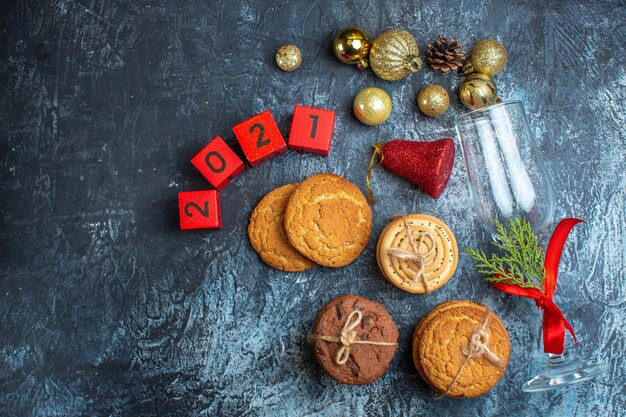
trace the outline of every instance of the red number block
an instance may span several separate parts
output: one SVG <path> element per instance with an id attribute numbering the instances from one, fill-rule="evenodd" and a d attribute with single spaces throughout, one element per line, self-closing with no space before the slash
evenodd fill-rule
<path id="1" fill-rule="evenodd" d="M 219 196 L 219 192 L 215 190 L 207 190 L 203 191 L 180 192 L 178 195 L 179 203 L 180 226 L 182 230 L 216 228 L 221 228 L 221 216 Z"/>
<path id="2" fill-rule="evenodd" d="M 234 133 L 241 146 L 248 161 L 252 167 L 256 167 L 286 152 L 287 148 L 286 144 L 269 110 L 267 110 L 233 127 Z"/>
<path id="3" fill-rule="evenodd" d="M 335 111 L 295 105 L 288 145 L 290 149 L 302 152 L 313 153 L 325 156 L 329 155 L 334 128 L 335 118 Z"/>
<path id="4" fill-rule="evenodd" d="M 218 190 L 222 189 L 235 177 L 245 169 L 245 165 L 222 139 L 221 137 L 217 136 L 210 142 L 191 160 L 192 164 L 196 167 L 209 182 L 214 187 Z"/>

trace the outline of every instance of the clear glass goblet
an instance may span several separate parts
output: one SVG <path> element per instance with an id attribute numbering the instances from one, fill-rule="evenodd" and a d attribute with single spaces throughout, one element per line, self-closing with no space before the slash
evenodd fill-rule
<path id="1" fill-rule="evenodd" d="M 495 225 L 496 221 L 506 225 L 511 218 L 527 218 L 538 237 L 544 238 L 553 224 L 555 210 L 553 189 L 544 167 L 528 124 L 521 102 L 507 102 L 497 104 L 467 113 L 456 119 L 456 126 L 462 148 L 469 181 L 471 195 L 478 215 L 487 232 L 493 237 L 496 231 Z"/>
<path id="2" fill-rule="evenodd" d="M 536 236 L 545 249 L 548 234 L 553 226 L 555 207 L 553 189 L 529 126 L 522 103 L 518 101 L 500 103 L 466 113 L 456 118 L 456 127 L 464 157 L 470 192 L 479 219 L 491 238 L 495 239 L 497 221 L 506 226 L 511 218 L 524 218 L 529 221 Z M 522 387 L 523 391 L 529 392 L 544 391 L 587 380 L 602 374 L 607 369 L 604 364 L 579 361 L 567 349 L 560 355 L 548 354 L 548 365 Z"/>

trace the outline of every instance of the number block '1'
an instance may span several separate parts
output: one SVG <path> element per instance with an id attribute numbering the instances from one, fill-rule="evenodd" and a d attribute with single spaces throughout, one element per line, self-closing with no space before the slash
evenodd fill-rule
<path id="1" fill-rule="evenodd" d="M 313 153 L 325 156 L 329 155 L 333 133 L 335 120 L 335 112 L 330 110 L 295 105 L 288 145 L 290 149 L 301 152 Z"/>
<path id="2" fill-rule="evenodd" d="M 178 195 L 179 203 L 180 225 L 181 230 L 200 229 L 206 229 L 221 228 L 221 214 L 220 207 L 219 192 L 215 190 L 206 190 L 202 191 L 180 192 Z"/>
<path id="3" fill-rule="evenodd" d="M 287 151 L 287 147 L 282 135 L 269 110 L 267 110 L 233 127 L 234 134 L 237 138 L 248 161 L 253 168 L 282 154 Z"/>
<path id="4" fill-rule="evenodd" d="M 191 160 L 192 164 L 196 167 L 209 182 L 214 187 L 218 190 L 222 189 L 235 177 L 245 169 L 245 165 L 222 139 L 221 137 L 217 136 L 210 142 Z"/>

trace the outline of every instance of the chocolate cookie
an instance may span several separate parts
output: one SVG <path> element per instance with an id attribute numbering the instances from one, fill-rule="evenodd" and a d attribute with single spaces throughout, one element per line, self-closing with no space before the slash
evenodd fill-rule
<path id="1" fill-rule="evenodd" d="M 448 282 L 456 270 L 458 259 L 458 250 L 455 237 L 449 227 L 438 218 L 424 214 L 408 214 L 394 219 L 386 226 L 379 238 L 376 251 L 379 268 L 387 280 L 400 289 L 413 293 L 424 293 L 436 290 Z M 406 232 L 410 229 L 411 233 Z"/>
<path id="2" fill-rule="evenodd" d="M 368 384 L 376 380 L 385 374 L 396 351 L 399 334 L 396 326 L 386 309 L 379 303 L 356 296 L 347 294 L 342 295 L 331 301 L 322 308 L 315 323 L 312 336 L 312 342 L 316 359 L 323 369 L 336 381 L 343 384 Z"/>
<path id="3" fill-rule="evenodd" d="M 370 208 L 363 194 L 354 184 L 339 176 L 328 173 L 322 173 L 310 177 L 303 181 L 290 198 L 285 213 L 285 229 L 290 243 L 303 255 L 321 265 L 333 267 L 339 267 L 347 265 L 354 261 L 366 246 L 370 237 L 372 216 Z"/>
<path id="4" fill-rule="evenodd" d="M 496 315 L 487 306 L 469 301 L 451 301 L 439 305 L 420 321 L 413 334 L 413 356 L 416 367 L 426 382 L 440 394 L 455 397 L 476 397 L 484 394 L 494 387 L 502 376 L 507 366 L 510 353 L 509 337 L 505 327 Z"/>
<path id="5" fill-rule="evenodd" d="M 284 213 L 288 201 L 298 184 L 287 184 L 271 191 L 262 198 L 252 212 L 248 229 L 248 234 L 251 245 L 265 263 L 274 268 L 284 271 L 291 272 L 302 271 L 315 267 L 315 263 L 294 249 L 289 242 L 284 229 Z"/>

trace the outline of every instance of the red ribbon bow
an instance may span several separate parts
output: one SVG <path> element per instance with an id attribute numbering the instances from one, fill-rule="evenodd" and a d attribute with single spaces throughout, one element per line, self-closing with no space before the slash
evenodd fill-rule
<path id="1" fill-rule="evenodd" d="M 547 249 L 544 264 L 546 275 L 543 292 L 534 288 L 522 288 L 514 285 L 502 283 L 491 283 L 494 287 L 506 293 L 534 299 L 538 307 L 543 310 L 543 331 L 544 349 L 545 353 L 561 354 L 564 349 L 565 329 L 567 329 L 577 343 L 573 328 L 565 318 L 562 312 L 552 299 L 556 288 L 558 273 L 558 267 L 565 242 L 572 228 L 583 220 L 575 218 L 565 218 L 559 222 L 550 239 Z"/>

